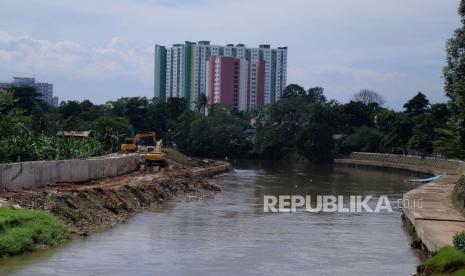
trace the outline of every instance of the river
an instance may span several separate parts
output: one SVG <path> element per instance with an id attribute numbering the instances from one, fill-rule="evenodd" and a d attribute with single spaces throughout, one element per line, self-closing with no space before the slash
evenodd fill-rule
<path id="1" fill-rule="evenodd" d="M 404 174 L 372 170 L 310 165 L 305 163 L 273 162 L 240 162 L 235 164 L 235 172 L 210 179 L 223 189 L 214 198 L 201 201 L 194 200 L 183 202 L 144 212 L 112 229 L 74 240 L 61 246 L 7 259 L 0 261 L 0 274 L 23 275 L 253 275 L 411 275 L 420 261 L 421 253 L 409 247 L 410 236 L 395 206 L 402 193 L 414 188 L 415 184 L 404 181 L 408 176 Z M 311 213 L 300 209 L 295 213 L 263 213 L 263 195 L 290 195 L 388 195 L 393 207 L 394 212 L 368 213 Z"/>

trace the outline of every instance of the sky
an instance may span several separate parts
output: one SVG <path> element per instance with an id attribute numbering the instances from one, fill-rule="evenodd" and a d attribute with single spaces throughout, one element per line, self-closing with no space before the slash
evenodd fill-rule
<path id="1" fill-rule="evenodd" d="M 359 90 L 366 88 L 376 91 L 385 97 L 387 107 L 401 109 L 404 103 L 420 91 L 427 95 L 431 102 L 445 102 L 441 72 L 445 62 L 445 42 L 461 24 L 456 11 L 460 0 L 285 0 L 101 0 L 0 0 L 0 81 L 10 81 L 13 76 L 35 77 L 38 81 L 54 83 L 54 94 L 62 100 L 90 100 L 98 104 L 121 97 L 140 96 L 153 97 L 153 82 L 154 44 L 169 46 L 186 41 L 210 40 L 212 44 L 243 43 L 252 48 L 260 44 L 270 44 L 274 47 L 288 46 L 288 84 L 296 83 L 306 88 L 322 86 L 328 98 L 346 102 Z"/>

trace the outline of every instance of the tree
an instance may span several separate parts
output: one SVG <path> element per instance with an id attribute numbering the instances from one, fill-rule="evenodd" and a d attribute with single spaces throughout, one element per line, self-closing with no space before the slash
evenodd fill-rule
<path id="1" fill-rule="evenodd" d="M 128 135 L 130 131 L 131 126 L 127 118 L 123 117 L 118 117 L 108 114 L 100 117 L 90 124 L 90 129 L 94 130 L 98 139 L 103 142 L 107 150 L 114 152 L 119 151 L 120 145 Z"/>
<path id="2" fill-rule="evenodd" d="M 20 129 L 24 129 L 26 125 L 30 122 L 30 117 L 26 116 L 24 110 L 14 107 L 19 100 L 13 96 L 13 91 L 9 91 L 3 92 L 0 93 L 0 140 L 8 137 L 17 133 Z"/>
<path id="3" fill-rule="evenodd" d="M 307 94 L 304 88 L 296 84 L 289 84 L 284 90 L 282 93 L 281 98 L 289 98 L 301 96 L 305 96 Z"/>
<path id="4" fill-rule="evenodd" d="M 60 122 L 60 129 L 66 131 L 82 131 L 89 130 L 91 122 L 89 122 L 85 121 L 78 116 L 70 116 Z"/>
<path id="5" fill-rule="evenodd" d="M 183 114 L 179 116 L 179 124 L 178 122 L 174 131 L 170 136 L 170 141 L 174 142 L 181 150 L 188 154 L 192 153 L 195 150 L 190 139 L 192 125 L 193 121 L 197 119 L 200 114 L 194 112 L 188 109 L 183 112 Z"/>
<path id="6" fill-rule="evenodd" d="M 352 128 L 363 126 L 372 126 L 374 122 L 374 108 L 371 103 L 369 106 L 362 102 L 352 101 L 342 106 L 343 119 L 346 125 L 346 130 L 351 132 Z"/>
<path id="7" fill-rule="evenodd" d="M 334 157 L 334 147 L 333 130 L 331 125 L 333 121 L 333 116 L 332 112 L 328 106 L 320 103 L 310 104 L 308 108 L 308 123 L 304 126 L 302 130 L 297 133 L 295 142 L 300 153 L 308 159 L 306 160 L 317 163 L 328 163 L 333 161 Z"/>
<path id="8" fill-rule="evenodd" d="M 180 116 L 184 111 L 188 109 L 189 105 L 186 99 L 185 98 L 171 97 L 167 99 L 167 109 L 168 115 L 171 120 L 176 120 L 176 118 Z"/>
<path id="9" fill-rule="evenodd" d="M 15 86 L 8 89 L 12 94 L 12 96 L 16 99 L 13 106 L 9 107 L 23 110 L 25 115 L 30 116 L 31 121 L 27 128 L 34 132 L 40 132 L 46 130 L 48 125 L 47 121 L 46 114 L 52 110 L 51 106 L 41 100 L 40 99 L 41 94 L 37 92 L 36 88 L 27 86 Z"/>
<path id="10" fill-rule="evenodd" d="M 433 125 L 433 128 L 439 128 L 444 126 L 447 122 L 449 118 L 452 114 L 446 103 L 439 103 L 431 105 L 430 111 Z"/>
<path id="11" fill-rule="evenodd" d="M 229 157 L 236 157 L 248 152 L 248 147 L 247 141 L 244 136 L 244 130 L 247 124 L 246 122 L 232 115 L 225 107 L 220 104 L 216 104 L 211 107 L 208 117 L 195 112 L 187 110 L 180 116 L 180 122 L 175 132 L 175 141 L 179 148 L 185 152 L 197 156 L 211 156 L 220 158 Z"/>
<path id="12" fill-rule="evenodd" d="M 166 100 L 166 114 L 167 118 L 166 123 L 166 136 L 170 141 L 172 138 L 172 136 L 178 125 L 182 122 L 181 117 L 188 108 L 189 106 L 188 102 L 185 98 L 171 97 Z"/>
<path id="13" fill-rule="evenodd" d="M 383 135 L 382 144 L 382 149 L 389 152 L 394 151 L 401 148 L 403 153 L 407 153 L 407 147 L 409 140 L 412 135 L 413 122 L 405 113 L 401 112 L 397 112 L 390 110 L 384 110 L 378 114 L 377 119 L 377 127 Z"/>
<path id="14" fill-rule="evenodd" d="M 139 131 L 148 131 L 146 124 L 147 113 L 149 102 L 146 97 L 125 97 L 117 100 L 108 102 L 107 104 L 110 108 L 111 112 L 118 117 L 126 117 L 134 128 Z"/>
<path id="15" fill-rule="evenodd" d="M 189 148 L 185 147 L 184 150 L 186 152 L 196 156 L 214 156 L 218 154 L 211 143 L 217 139 L 223 140 L 224 137 L 214 137 L 213 130 L 206 117 L 198 117 L 194 120 L 193 120 L 189 126 L 189 132 L 186 140 L 190 141 Z M 218 157 L 223 158 L 228 155 L 223 155 Z"/>
<path id="16" fill-rule="evenodd" d="M 0 162 L 11 161 L 10 157 L 11 155 L 11 141 L 13 137 L 21 132 L 26 129 L 26 125 L 30 123 L 30 116 L 26 116 L 24 110 L 15 107 L 18 101 L 18 99 L 13 96 L 13 90 L 9 90 L 5 92 L 0 92 Z"/>
<path id="17" fill-rule="evenodd" d="M 433 145 L 432 141 L 428 135 L 422 134 L 414 134 L 409 140 L 408 144 L 410 148 L 414 150 L 418 153 L 431 153 L 433 150 Z"/>
<path id="18" fill-rule="evenodd" d="M 452 158 L 456 158 L 465 159 L 465 150 L 459 138 L 456 134 L 455 119 L 451 118 L 444 127 L 436 129 L 436 133 L 437 139 L 433 142 L 435 150 L 446 154 L 447 157 Z"/>
<path id="19" fill-rule="evenodd" d="M 73 116 L 79 116 L 81 113 L 81 106 L 79 101 L 66 101 L 68 102 L 63 101 L 58 108 L 58 112 L 63 115 L 64 118 L 67 118 Z"/>
<path id="20" fill-rule="evenodd" d="M 91 129 L 95 131 L 98 136 L 102 136 L 108 133 L 116 135 L 121 135 L 125 136 L 129 134 L 131 126 L 127 118 L 123 117 L 118 117 L 108 114 L 100 117 L 91 124 Z"/>
<path id="21" fill-rule="evenodd" d="M 415 150 L 421 153 L 432 153 L 433 149 L 434 131 L 434 127 L 432 115 L 430 113 L 421 114 L 416 116 L 412 119 L 413 123 L 412 136 L 409 141 L 410 148 Z"/>
<path id="22" fill-rule="evenodd" d="M 299 154 L 296 147 L 295 142 L 296 133 L 308 123 L 308 115 L 306 97 L 306 93 L 304 89 L 297 85 L 289 85 L 286 89 L 287 97 L 282 97 L 277 101 L 269 105 L 264 111 L 259 119 L 259 124 L 257 128 L 257 132 L 254 139 L 254 152 L 264 159 L 287 159 Z"/>
<path id="23" fill-rule="evenodd" d="M 327 100 L 324 94 L 324 89 L 321 87 L 314 87 L 307 90 L 307 99 L 310 103 L 314 103 L 318 102 L 321 103 L 325 103 Z"/>
<path id="24" fill-rule="evenodd" d="M 380 152 L 381 146 L 382 134 L 374 128 L 370 128 L 365 126 L 363 126 L 356 129 L 354 133 L 344 138 L 343 139 L 339 146 L 339 152 L 346 154 L 354 151 L 373 152 Z"/>
<path id="25" fill-rule="evenodd" d="M 450 99 L 449 103 L 451 107 L 451 110 L 454 116 L 454 122 L 451 122 L 452 131 L 459 137 L 459 143 L 465 148 L 465 65 L 465 1 L 461 0 L 458 12 L 461 20 L 462 26 L 454 31 L 453 37 L 447 41 L 446 50 L 447 55 L 445 67 L 443 69 L 443 76 L 445 81 L 445 85 L 444 87 L 446 94 Z"/>
<path id="26" fill-rule="evenodd" d="M 151 131 L 156 131 L 157 139 L 163 139 L 165 143 L 169 142 L 167 138 L 168 124 L 169 117 L 167 103 L 166 101 L 159 98 L 154 98 L 150 103 L 147 112 L 146 123 L 146 127 Z"/>
<path id="27" fill-rule="evenodd" d="M 200 93 L 199 97 L 197 101 L 196 106 L 197 112 L 202 112 L 205 116 L 208 103 L 208 99 L 205 93 Z"/>
<path id="28" fill-rule="evenodd" d="M 429 101 L 426 96 L 422 93 L 420 92 L 416 95 L 406 103 L 405 103 L 403 107 L 405 108 L 405 113 L 411 117 L 426 113 L 428 111 L 429 105 Z"/>
<path id="29" fill-rule="evenodd" d="M 45 108 L 44 103 L 39 99 L 40 95 L 34 87 L 23 86 L 19 87 L 12 87 L 7 90 L 12 93 L 12 96 L 16 99 L 14 103 L 14 108 L 23 109 L 27 115 L 31 115 L 33 113 L 38 112 L 42 112 Z"/>
<path id="30" fill-rule="evenodd" d="M 88 100 L 81 101 L 83 102 L 77 101 L 62 101 L 58 108 L 58 112 L 62 114 L 66 118 L 72 116 L 79 116 L 86 120 L 94 120 L 99 116 L 102 111 L 103 107 L 94 105 L 93 103 Z"/>
<path id="31" fill-rule="evenodd" d="M 385 102 L 385 99 L 378 93 L 372 90 L 366 89 L 362 89 L 352 97 L 352 101 L 365 103 L 363 104 L 368 105 L 374 103 L 378 104 L 379 106 L 383 106 Z"/>

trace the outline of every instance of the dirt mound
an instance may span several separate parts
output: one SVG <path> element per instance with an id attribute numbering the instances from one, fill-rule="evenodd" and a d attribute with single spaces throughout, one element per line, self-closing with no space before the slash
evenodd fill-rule
<path id="1" fill-rule="evenodd" d="M 133 214 L 151 206 L 160 205 L 168 201 L 186 198 L 199 198 L 210 197 L 216 192 L 221 191 L 218 187 L 196 176 L 188 169 L 179 164 L 171 163 L 170 167 L 159 171 L 144 171 L 113 178 L 83 183 L 63 183 L 39 189 L 21 190 L 6 190 L 0 191 L 0 197 L 4 198 L 14 204 L 18 204 L 24 208 L 48 210 L 74 226 L 78 231 L 83 232 L 94 229 L 109 227 L 116 223 L 123 221 Z"/>

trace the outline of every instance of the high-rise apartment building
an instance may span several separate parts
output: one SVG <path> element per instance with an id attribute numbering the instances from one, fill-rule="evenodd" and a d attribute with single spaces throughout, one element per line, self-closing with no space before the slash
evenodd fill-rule
<path id="1" fill-rule="evenodd" d="M 208 63 L 208 68 L 207 85 L 209 104 L 217 103 L 221 103 L 231 109 L 243 111 L 264 106 L 264 61 L 250 62 L 243 58 L 239 58 L 228 56 L 210 56 Z"/>
<path id="2" fill-rule="evenodd" d="M 262 60 L 249 61 L 248 91 L 248 96 L 247 109 L 253 109 L 263 107 L 267 103 L 266 100 L 265 88 L 266 80 L 266 61 Z"/>
<path id="3" fill-rule="evenodd" d="M 155 48 L 155 57 L 154 80 L 154 95 L 158 95 L 159 98 L 164 99 L 166 98 L 166 79 L 167 51 L 165 47 L 163 46 L 156 45 Z"/>
<path id="4" fill-rule="evenodd" d="M 0 83 L 0 91 L 5 90 L 11 87 L 22 87 L 26 86 L 35 88 L 39 95 L 39 99 L 53 106 L 58 107 L 58 97 L 53 97 L 53 84 L 47 83 L 35 82 L 35 78 L 21 77 L 14 77 L 12 82 L 4 82 Z"/>
<path id="5" fill-rule="evenodd" d="M 200 94 L 204 93 L 211 98 L 211 91 L 210 82 L 206 80 L 213 74 L 212 68 L 209 64 L 211 56 L 220 57 L 230 57 L 239 59 L 243 67 L 246 61 L 248 70 L 241 70 L 242 74 L 247 71 L 247 97 L 244 97 L 246 110 L 256 108 L 279 99 L 283 90 L 286 86 L 287 76 L 287 47 L 272 48 L 268 45 L 261 45 L 257 48 L 248 48 L 243 44 L 229 44 L 225 46 L 210 45 L 210 41 L 189 42 L 187 41 L 183 44 L 175 44 L 171 47 L 156 45 L 155 50 L 154 96 L 159 98 L 182 97 L 187 99 L 193 109 Z M 252 77 L 253 74 L 257 74 L 263 71 L 264 75 L 263 79 L 259 76 Z M 243 111 L 244 103 L 233 107 Z M 222 59 L 213 59 L 214 62 L 222 63 Z M 229 74 L 230 70 L 221 70 Z M 230 79 L 221 73 L 224 79 Z M 210 98 L 208 102 L 217 102 Z M 226 59 L 225 64 L 230 60 Z M 263 88 L 263 95 L 260 93 Z M 263 104 L 260 102 L 263 97 Z"/>

